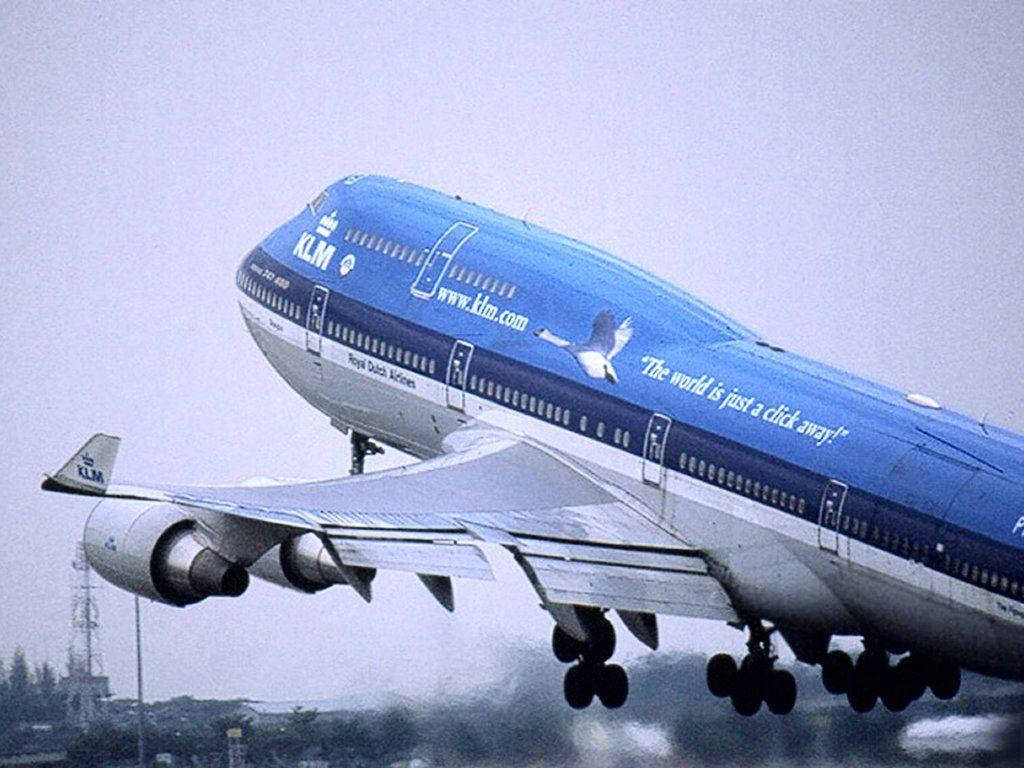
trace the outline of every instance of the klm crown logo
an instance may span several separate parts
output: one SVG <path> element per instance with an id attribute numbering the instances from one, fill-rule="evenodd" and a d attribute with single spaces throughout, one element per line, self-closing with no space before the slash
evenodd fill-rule
<path id="1" fill-rule="evenodd" d="M 316 229 L 317 234 L 326 239 L 332 235 L 338 227 L 339 221 L 337 217 L 337 210 L 333 210 L 330 214 L 326 214 L 320 218 L 319 223 Z"/>

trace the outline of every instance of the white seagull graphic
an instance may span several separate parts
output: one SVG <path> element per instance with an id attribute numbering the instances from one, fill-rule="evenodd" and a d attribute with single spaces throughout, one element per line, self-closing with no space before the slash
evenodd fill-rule
<path id="1" fill-rule="evenodd" d="M 563 349 L 571 355 L 587 375 L 593 378 L 603 378 L 613 383 L 618 383 L 618 377 L 611 361 L 629 341 L 633 334 L 632 317 L 628 317 L 616 327 L 614 316 L 607 310 L 602 310 L 594 319 L 592 332 L 589 341 L 584 344 L 573 343 L 553 334 L 546 329 L 535 330 L 534 334 L 539 338 Z"/>

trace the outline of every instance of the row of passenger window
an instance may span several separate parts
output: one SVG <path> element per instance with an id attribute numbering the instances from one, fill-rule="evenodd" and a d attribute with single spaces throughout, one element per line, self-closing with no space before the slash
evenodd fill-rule
<path id="1" fill-rule="evenodd" d="M 806 503 L 804 498 L 720 466 L 684 452 L 680 455 L 679 466 L 684 473 L 700 478 L 804 517 L 806 510 Z M 891 531 L 883 525 L 871 525 L 865 520 L 853 515 L 843 514 L 837 526 L 836 513 L 827 500 L 822 522 L 823 526 L 855 539 L 863 541 L 907 559 L 925 563 L 928 558 L 930 546 L 897 531 Z M 950 556 L 947 552 L 938 565 L 951 575 L 1014 598 L 1024 597 L 1022 586 L 1016 579 L 968 560 Z"/>
<path id="2" fill-rule="evenodd" d="M 301 321 L 302 311 L 299 305 L 265 286 L 249 275 L 240 275 L 237 282 L 244 291 L 261 303 L 280 312 L 297 321 Z"/>
<path id="3" fill-rule="evenodd" d="M 404 245 L 392 240 L 370 232 L 353 228 L 347 228 L 343 240 L 383 254 L 392 258 L 407 262 L 416 266 L 420 266 L 427 255 L 427 251 Z"/>
<path id="4" fill-rule="evenodd" d="M 493 293 L 501 297 L 511 298 L 516 294 L 517 286 L 506 281 L 502 281 L 495 277 L 487 276 L 480 272 L 467 268 L 464 264 L 453 265 L 449 270 L 449 277 L 455 281 L 462 282 L 474 288 Z"/>
<path id="5" fill-rule="evenodd" d="M 716 466 L 713 462 L 709 462 L 702 458 L 682 452 L 679 461 L 680 470 L 685 473 L 724 487 L 747 496 L 803 516 L 806 510 L 805 499 L 762 481 L 746 476 L 720 465 Z"/>
<path id="6" fill-rule="evenodd" d="M 916 540 L 910 536 L 877 524 L 873 525 L 852 515 L 844 515 L 839 529 L 841 533 L 866 542 L 904 558 L 923 563 L 929 562 L 933 545 Z M 987 589 L 1015 598 L 1022 597 L 1021 585 L 1018 580 L 965 558 L 955 557 L 939 551 L 943 555 L 940 561 L 933 564 L 955 578 L 973 583 Z"/>
<path id="7" fill-rule="evenodd" d="M 1023 597 L 1020 582 L 1006 575 L 971 562 L 965 559 L 953 558 L 946 553 L 943 565 L 948 573 L 963 580 L 970 581 L 983 587 L 1017 599 Z"/>
<path id="8" fill-rule="evenodd" d="M 419 249 L 405 245 L 370 232 L 350 227 L 345 232 L 343 240 L 419 267 L 429 252 L 425 249 Z M 461 264 L 450 267 L 448 274 L 451 279 L 488 292 L 494 293 L 501 297 L 513 298 L 517 289 L 516 285 L 468 268 Z"/>
<path id="9" fill-rule="evenodd" d="M 436 361 L 431 357 L 385 341 L 373 335 L 352 329 L 345 325 L 328 320 L 326 331 L 327 335 L 348 345 L 420 372 L 431 375 L 435 374 L 436 368 Z"/>
<path id="10" fill-rule="evenodd" d="M 569 407 L 554 403 L 485 377 L 472 374 L 469 379 L 468 390 L 482 396 L 538 416 L 554 423 L 569 427 L 572 423 L 572 413 Z M 611 443 L 628 449 L 631 439 L 630 432 L 616 426 L 611 434 Z M 604 440 L 607 430 L 604 421 L 598 421 L 594 433 L 600 439 Z M 588 416 L 584 414 L 579 416 L 578 429 L 585 435 L 588 431 Z"/>

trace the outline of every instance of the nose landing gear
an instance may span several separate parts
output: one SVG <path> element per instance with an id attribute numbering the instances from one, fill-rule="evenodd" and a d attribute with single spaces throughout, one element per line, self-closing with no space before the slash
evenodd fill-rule
<path id="1" fill-rule="evenodd" d="M 605 708 L 614 709 L 622 706 L 628 698 L 628 677 L 624 669 L 616 664 L 606 664 L 613 654 L 616 646 L 615 630 L 610 621 L 601 614 L 588 623 L 589 640 L 585 642 L 576 639 L 556 624 L 552 636 L 552 647 L 554 654 L 560 662 L 574 664 L 567 671 L 564 678 L 563 689 L 566 701 L 573 709 L 583 709 L 589 706 L 596 695 Z"/>
<path id="2" fill-rule="evenodd" d="M 364 470 L 366 457 L 384 453 L 384 448 L 371 440 L 369 436 L 353 430 L 351 434 L 351 462 L 350 475 L 358 475 L 363 474 Z"/>

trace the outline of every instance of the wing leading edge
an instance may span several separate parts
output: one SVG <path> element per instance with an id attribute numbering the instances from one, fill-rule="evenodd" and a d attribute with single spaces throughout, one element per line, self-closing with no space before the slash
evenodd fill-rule
<path id="1" fill-rule="evenodd" d="M 617 610 L 634 624 L 645 614 L 664 613 L 734 621 L 738 618 L 724 589 L 709 572 L 702 553 L 661 529 L 636 500 L 548 448 L 495 427 L 472 424 L 454 433 L 446 443 L 447 453 L 407 467 L 318 482 L 270 486 L 213 487 L 127 484 L 109 482 L 120 439 L 107 435 L 94 435 L 55 475 L 45 477 L 43 488 L 50 491 L 172 503 L 207 517 L 219 515 L 278 529 L 282 539 L 299 532 L 314 532 L 340 568 L 355 572 L 361 569 L 389 569 L 416 573 L 441 604 L 452 610 L 450 578 L 493 579 L 492 571 L 478 544 L 499 544 L 510 551 L 527 575 L 547 609 L 558 619 L 574 606 Z M 356 591 L 369 601 L 369 584 Z"/>

